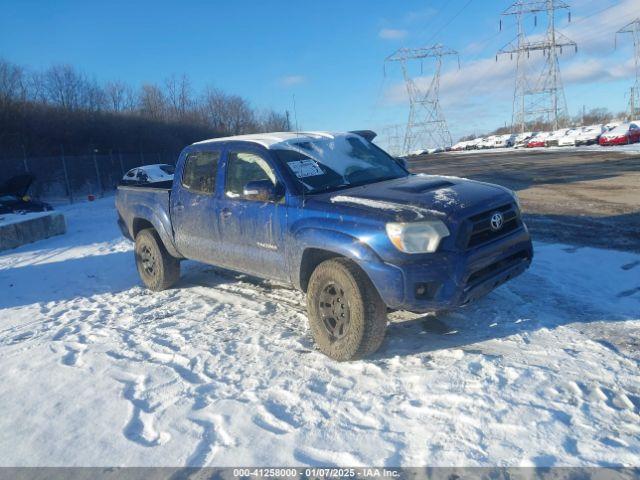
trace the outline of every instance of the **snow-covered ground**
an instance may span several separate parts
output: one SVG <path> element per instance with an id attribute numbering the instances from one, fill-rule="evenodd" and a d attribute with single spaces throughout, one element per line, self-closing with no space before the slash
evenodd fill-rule
<path id="1" fill-rule="evenodd" d="M 22 222 L 29 220 L 46 216 L 53 215 L 54 213 L 50 211 L 46 212 L 30 212 L 19 214 L 0 214 L 0 226 L 9 225 Z"/>
<path id="2" fill-rule="evenodd" d="M 133 264 L 132 245 L 118 234 L 111 198 L 65 208 L 69 233 L 0 254 L 0 465 L 95 466 L 132 465 L 295 465 L 308 464 L 377 465 L 640 465 L 640 256 L 629 253 L 537 243 L 534 264 L 528 272 L 472 306 L 439 318 L 394 314 L 382 349 L 371 359 L 339 365 L 313 350 L 301 294 L 284 288 L 214 271 L 212 267 L 186 262 L 178 288 L 154 294 L 141 287 Z"/>

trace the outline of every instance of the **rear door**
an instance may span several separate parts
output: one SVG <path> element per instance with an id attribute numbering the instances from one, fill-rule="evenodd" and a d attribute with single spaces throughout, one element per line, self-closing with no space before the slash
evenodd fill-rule
<path id="1" fill-rule="evenodd" d="M 215 188 L 221 154 L 220 150 L 210 148 L 205 150 L 191 152 L 186 155 L 180 181 L 180 187 L 173 191 L 171 197 L 171 211 L 175 242 L 179 252 L 187 258 L 216 264 L 220 254 L 220 237 L 218 227 L 218 217 L 216 213 L 217 204 Z"/>
<path id="2" fill-rule="evenodd" d="M 277 200 L 265 201 L 245 198 L 243 193 L 244 187 L 250 181 L 267 180 L 283 188 L 267 152 L 251 147 L 230 147 L 226 153 L 224 191 L 220 197 L 218 206 L 220 234 L 224 247 L 224 257 L 228 267 L 262 277 L 283 280 L 289 279 L 286 273 L 283 232 L 286 222 L 286 213 L 285 196 Z"/>

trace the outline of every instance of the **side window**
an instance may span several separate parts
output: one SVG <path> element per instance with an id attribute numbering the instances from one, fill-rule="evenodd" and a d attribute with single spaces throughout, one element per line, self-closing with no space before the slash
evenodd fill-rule
<path id="1" fill-rule="evenodd" d="M 207 152 L 196 152 L 188 154 L 185 163 L 182 179 L 182 185 L 188 190 L 200 193 L 209 194 L 213 194 L 215 187 L 215 179 L 218 167 L 218 163 L 220 156 L 220 152 L 213 151 Z"/>
<path id="2" fill-rule="evenodd" d="M 264 180 L 269 181 L 274 185 L 276 184 L 276 177 L 274 172 L 265 159 L 258 154 L 245 152 L 230 152 L 228 156 L 225 191 L 225 195 L 231 198 L 238 198 L 243 196 L 243 191 L 244 187 L 248 182 Z"/>

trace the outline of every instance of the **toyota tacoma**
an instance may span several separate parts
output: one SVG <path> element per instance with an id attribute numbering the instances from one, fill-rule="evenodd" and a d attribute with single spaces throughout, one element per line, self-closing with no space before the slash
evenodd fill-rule
<path id="1" fill-rule="evenodd" d="M 181 259 L 190 259 L 262 278 L 284 282 L 306 292 L 309 325 L 318 349 L 338 361 L 361 358 L 376 351 L 384 339 L 388 310 L 426 312 L 450 309 L 468 304 L 525 271 L 533 258 L 532 244 L 514 191 L 497 185 L 453 177 L 410 174 L 402 160 L 392 157 L 372 142 L 376 134 L 368 130 L 342 133 L 306 132 L 270 133 L 219 138 L 195 143 L 185 148 L 178 158 L 173 182 L 119 186 L 116 199 L 119 225 L 124 235 L 135 242 L 135 260 L 141 280 L 147 288 L 157 291 L 169 288 L 179 280 Z"/>

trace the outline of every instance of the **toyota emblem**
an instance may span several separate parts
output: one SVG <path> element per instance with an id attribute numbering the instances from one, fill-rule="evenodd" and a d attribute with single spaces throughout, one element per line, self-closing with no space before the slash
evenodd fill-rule
<path id="1" fill-rule="evenodd" d="M 501 213 L 497 212 L 492 215 L 490 223 L 491 223 L 491 228 L 493 231 L 497 231 L 501 229 L 503 225 L 503 216 Z"/>

